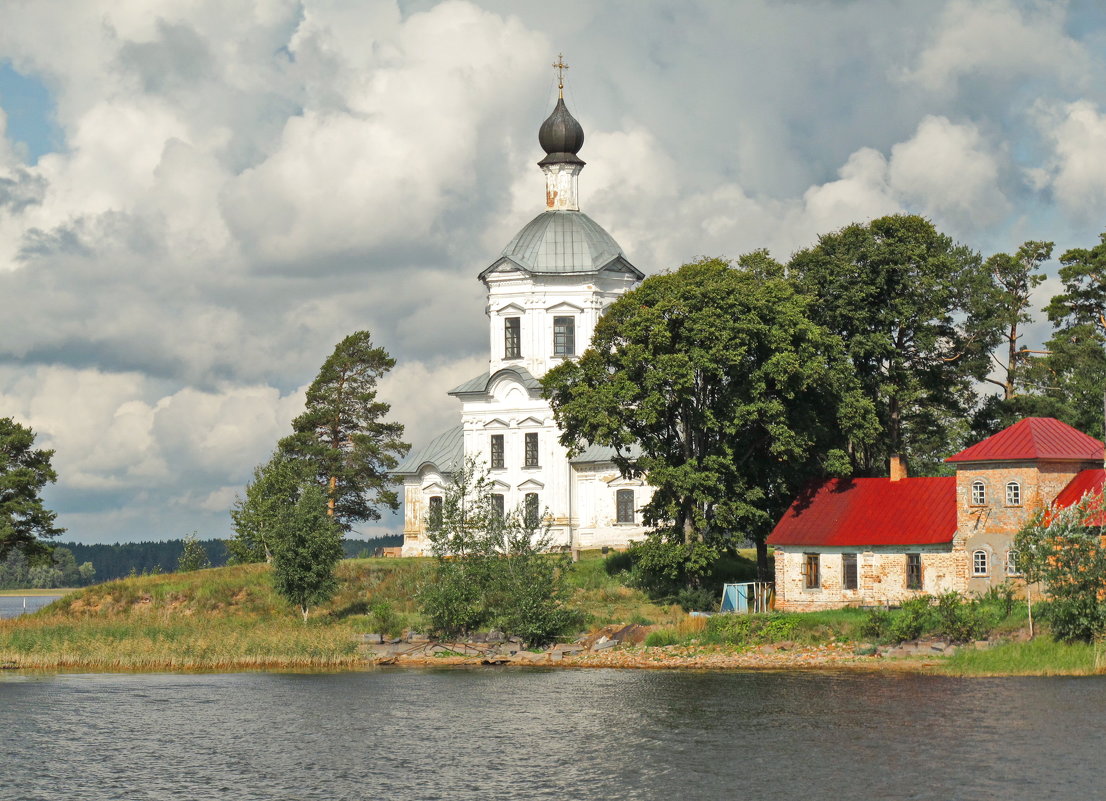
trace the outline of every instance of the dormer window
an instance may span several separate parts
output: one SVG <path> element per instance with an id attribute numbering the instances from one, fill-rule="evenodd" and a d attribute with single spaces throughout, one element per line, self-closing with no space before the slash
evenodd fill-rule
<path id="1" fill-rule="evenodd" d="M 1006 484 L 1006 506 L 1020 506 L 1022 502 L 1020 484 L 1014 480 Z"/>
<path id="2" fill-rule="evenodd" d="M 986 488 L 984 482 L 977 480 L 971 484 L 971 504 L 974 506 L 986 505 Z"/>
<path id="3" fill-rule="evenodd" d="M 504 359 L 517 359 L 521 358 L 521 350 L 520 317 L 509 317 L 504 319 Z"/>
<path id="4" fill-rule="evenodd" d="M 553 352 L 555 356 L 575 356 L 575 318 L 570 316 L 558 316 L 553 319 L 554 335 L 554 347 Z"/>

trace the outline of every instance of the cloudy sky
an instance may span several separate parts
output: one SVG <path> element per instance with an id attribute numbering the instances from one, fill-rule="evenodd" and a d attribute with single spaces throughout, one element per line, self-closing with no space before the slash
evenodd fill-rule
<path id="1" fill-rule="evenodd" d="M 671 268 L 700 255 L 735 256 L 765 246 L 780 259 L 843 224 L 901 210 L 926 214 L 953 237 L 988 255 L 1032 238 L 1055 240 L 1058 250 L 1093 244 L 1106 225 L 1106 14 L 1097 3 L 982 0 L 663 2 L 521 2 L 298 0 L 6 0 L 0 12 L 0 414 L 31 425 L 55 455 L 60 481 L 47 495 L 72 540 L 99 542 L 229 534 L 228 507 L 302 406 L 304 388 L 339 338 L 364 328 L 400 362 L 382 388 L 416 444 L 451 423 L 458 409 L 445 390 L 481 371 L 487 341 L 479 272 L 544 204 L 536 131 L 557 96 L 551 63 L 562 50 L 568 63 L 566 101 L 586 130 L 581 207 L 608 229 L 645 273 Z M 398 528 L 391 519 L 362 529 L 368 535 Z"/>

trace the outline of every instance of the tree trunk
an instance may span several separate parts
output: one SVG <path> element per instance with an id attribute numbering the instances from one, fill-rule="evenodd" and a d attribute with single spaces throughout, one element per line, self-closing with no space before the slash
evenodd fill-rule
<path id="1" fill-rule="evenodd" d="M 304 604 L 301 608 L 301 612 L 303 616 L 303 622 L 306 624 L 308 621 L 309 607 Z"/>
<path id="2" fill-rule="evenodd" d="M 1008 335 L 1008 353 L 1007 372 L 1006 379 L 1004 383 L 1004 400 L 1008 401 L 1014 397 L 1015 391 L 1014 377 L 1017 365 L 1017 348 L 1018 330 L 1017 321 L 1011 325 Z"/>
<path id="3" fill-rule="evenodd" d="M 328 510 L 328 514 L 331 518 L 335 516 L 336 491 L 337 479 L 336 475 L 331 475 L 328 480 L 328 500 L 327 504 Z"/>
<path id="4" fill-rule="evenodd" d="M 759 581 L 771 581 L 775 578 L 769 574 L 768 565 L 768 549 L 765 536 L 763 534 L 756 537 L 755 543 L 756 547 L 757 575 Z"/>
<path id="5" fill-rule="evenodd" d="M 1030 640 L 1034 639 L 1034 630 L 1032 610 L 1031 585 L 1027 580 L 1026 585 L 1026 594 L 1028 618 L 1028 627 Z"/>

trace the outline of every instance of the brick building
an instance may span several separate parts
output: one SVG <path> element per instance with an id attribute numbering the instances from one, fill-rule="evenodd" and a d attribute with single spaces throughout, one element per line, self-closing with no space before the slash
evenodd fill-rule
<path id="1" fill-rule="evenodd" d="M 956 467 L 955 477 L 909 478 L 901 461 L 893 460 L 890 478 L 828 479 L 813 485 L 797 497 L 767 540 L 775 549 L 776 608 L 793 612 L 850 605 L 895 604 L 916 595 L 954 591 L 977 593 L 1018 575 L 1013 536 L 1036 510 L 1050 504 L 1063 508 L 1077 502 L 1087 493 L 1102 493 L 1105 476 L 1103 443 L 1053 418 L 1027 418 L 945 460 Z"/>

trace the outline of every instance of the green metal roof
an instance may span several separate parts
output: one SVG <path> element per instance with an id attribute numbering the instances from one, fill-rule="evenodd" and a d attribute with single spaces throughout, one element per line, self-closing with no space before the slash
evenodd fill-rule
<path id="1" fill-rule="evenodd" d="M 417 474 L 422 467 L 428 464 L 437 468 L 440 472 L 449 473 L 459 468 L 463 462 L 463 427 L 458 425 L 442 433 L 425 446 L 411 450 L 401 463 L 392 471 L 392 475 L 400 476 Z"/>
<path id="2" fill-rule="evenodd" d="M 493 379 L 504 374 L 514 374 L 521 384 L 532 393 L 540 393 L 541 389 L 540 381 L 534 377 L 523 367 L 507 367 L 499 370 L 493 375 L 488 372 L 483 373 L 450 390 L 447 394 L 452 395 L 475 394 L 486 394 Z"/>
<path id="3" fill-rule="evenodd" d="M 481 277 L 500 266 L 506 260 L 531 273 L 561 274 L 596 273 L 605 269 L 614 269 L 629 272 L 642 279 L 644 275 L 627 260 L 620 246 L 606 231 L 587 215 L 578 211 L 557 210 L 542 212 L 519 231 L 492 265 L 481 273 Z"/>
<path id="4" fill-rule="evenodd" d="M 613 447 L 590 444 L 580 453 L 569 459 L 570 463 L 575 464 L 602 463 L 612 462 L 616 452 Z M 636 459 L 643 455 L 639 444 L 635 443 L 622 449 L 622 455 L 632 459 Z"/>

